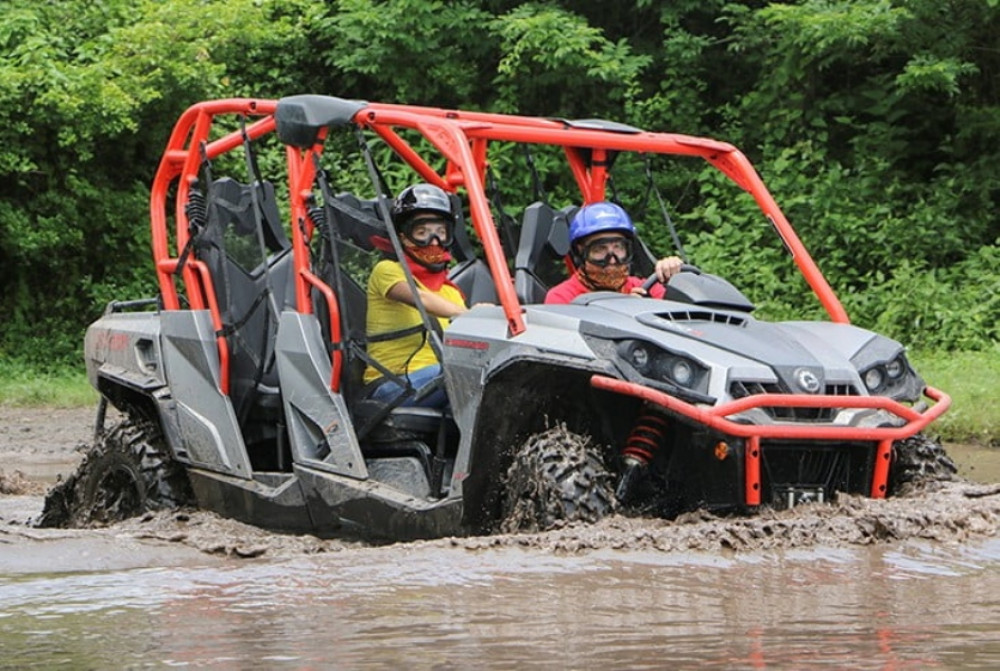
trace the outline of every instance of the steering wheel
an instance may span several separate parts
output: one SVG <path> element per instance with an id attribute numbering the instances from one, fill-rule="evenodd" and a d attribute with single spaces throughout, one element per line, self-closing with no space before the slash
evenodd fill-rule
<path id="1" fill-rule="evenodd" d="M 652 286 L 659 282 L 658 275 L 654 272 L 645 280 L 641 286 L 642 289 L 648 293 Z M 698 275 L 703 274 L 700 268 L 691 264 L 682 264 L 680 268 L 679 272 L 686 272 Z"/>

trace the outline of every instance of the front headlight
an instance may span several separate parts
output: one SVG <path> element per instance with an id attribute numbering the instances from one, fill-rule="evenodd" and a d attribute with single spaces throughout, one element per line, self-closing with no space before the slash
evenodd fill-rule
<path id="1" fill-rule="evenodd" d="M 898 356 L 886 365 L 886 373 L 889 379 L 894 380 L 899 378 L 906 371 L 906 364 L 902 356 Z"/>
<path id="2" fill-rule="evenodd" d="M 881 366 L 875 366 L 864 372 L 863 379 L 865 385 L 869 392 L 874 393 L 878 392 L 881 388 L 885 379 L 886 374 Z"/>
<path id="3" fill-rule="evenodd" d="M 706 392 L 708 384 L 708 368 L 689 357 L 671 352 L 645 341 L 633 340 L 623 340 L 618 343 L 617 349 L 619 356 L 642 376 L 649 379 L 663 382 L 695 391 Z"/>
<path id="4" fill-rule="evenodd" d="M 860 377 L 868 393 L 884 395 L 901 400 L 913 401 L 918 399 L 923 387 L 923 383 L 919 376 L 912 371 L 903 352 L 881 361 L 870 362 L 863 368 L 859 370 Z"/>
<path id="5" fill-rule="evenodd" d="M 694 381 L 695 373 L 691 363 L 685 359 L 675 359 L 671 365 L 669 376 L 680 385 L 689 388 Z"/>
<path id="6" fill-rule="evenodd" d="M 650 371 L 650 363 L 652 358 L 647 345 L 637 342 L 633 342 L 624 348 L 623 358 L 624 358 L 641 373 L 645 375 Z"/>

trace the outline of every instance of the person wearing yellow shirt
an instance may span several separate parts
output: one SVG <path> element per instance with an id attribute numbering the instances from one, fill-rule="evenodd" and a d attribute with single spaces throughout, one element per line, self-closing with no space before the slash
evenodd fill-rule
<path id="1" fill-rule="evenodd" d="M 441 375 L 441 368 L 415 305 L 419 299 L 428 314 L 446 326 L 449 320 L 467 311 L 463 293 L 447 279 L 447 266 L 451 258 L 449 249 L 454 239 L 455 218 L 450 198 L 442 189 L 430 184 L 416 184 L 403 190 L 394 202 L 391 213 L 405 256 L 402 260 L 385 259 L 376 264 L 369 279 L 367 290 L 368 307 L 366 329 L 369 355 L 393 375 L 389 376 L 370 364 L 365 371 L 364 383 L 374 386 L 368 397 L 389 403 L 406 392 L 405 383 L 415 392 L 399 405 L 443 408 L 449 403 L 443 386 L 424 396 L 420 390 Z M 414 277 L 418 295 L 414 297 L 401 264 L 406 263 Z"/>

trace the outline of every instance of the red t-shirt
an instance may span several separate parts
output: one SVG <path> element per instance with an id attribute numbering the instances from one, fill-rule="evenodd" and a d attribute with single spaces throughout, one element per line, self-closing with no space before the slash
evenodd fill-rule
<path id="1" fill-rule="evenodd" d="M 546 304 L 568 304 L 575 298 L 591 291 L 580 280 L 574 273 L 570 278 L 553 287 L 547 292 L 544 302 Z M 620 291 L 622 293 L 630 293 L 633 288 L 641 287 L 645 280 L 634 276 L 629 276 Z M 650 290 L 650 295 L 656 298 L 662 298 L 665 292 L 665 288 L 662 283 L 655 283 Z"/>

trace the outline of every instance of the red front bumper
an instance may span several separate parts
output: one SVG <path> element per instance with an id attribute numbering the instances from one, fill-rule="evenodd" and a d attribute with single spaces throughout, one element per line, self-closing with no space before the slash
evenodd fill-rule
<path id="1" fill-rule="evenodd" d="M 745 503 L 749 506 L 759 505 L 761 497 L 760 468 L 760 439 L 776 439 L 840 441 L 868 441 L 877 443 L 876 461 L 871 484 L 871 498 L 882 498 L 886 495 L 892 442 L 917 434 L 949 408 L 952 399 L 946 393 L 928 386 L 923 393 L 935 403 L 922 412 L 886 397 L 876 396 L 809 396 L 786 394 L 758 394 L 713 407 L 698 407 L 662 392 L 637 384 L 601 375 L 593 375 L 590 384 L 596 388 L 637 398 L 679 414 L 725 434 L 746 439 L 745 462 Z M 903 425 L 890 427 L 859 427 L 828 424 L 798 424 L 782 423 L 759 425 L 739 423 L 728 419 L 733 415 L 755 408 L 808 408 L 875 409 L 886 411 L 904 421 Z"/>

